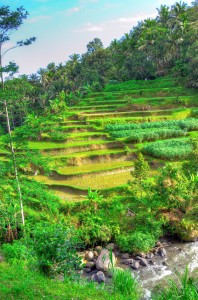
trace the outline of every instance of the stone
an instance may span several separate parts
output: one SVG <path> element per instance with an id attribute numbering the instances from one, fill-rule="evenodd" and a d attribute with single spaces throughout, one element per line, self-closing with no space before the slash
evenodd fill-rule
<path id="1" fill-rule="evenodd" d="M 99 283 L 105 282 L 106 280 L 106 278 L 103 272 L 101 271 L 99 271 L 91 277 L 91 279 Z"/>
<path id="2" fill-rule="evenodd" d="M 140 267 L 140 263 L 138 261 L 134 261 L 131 265 L 132 268 L 134 269 L 138 269 Z"/>
<path id="3" fill-rule="evenodd" d="M 160 256 L 165 257 L 167 257 L 167 253 L 165 249 L 163 248 L 159 248 L 158 252 Z"/>
<path id="4" fill-rule="evenodd" d="M 154 254 L 152 253 L 148 253 L 146 256 L 147 259 L 152 259 L 154 256 Z"/>
<path id="5" fill-rule="evenodd" d="M 148 266 L 148 263 L 146 259 L 145 258 L 141 258 L 140 260 L 140 264 L 143 266 Z"/>
<path id="6" fill-rule="evenodd" d="M 121 262 L 126 265 L 130 265 L 135 261 L 133 259 L 125 259 Z"/>
<path id="7" fill-rule="evenodd" d="M 143 257 L 138 256 L 135 257 L 136 260 L 139 260 Z"/>
<path id="8" fill-rule="evenodd" d="M 90 273 L 91 272 L 91 268 L 85 267 L 84 270 L 85 273 Z"/>
<path id="9" fill-rule="evenodd" d="M 94 254 L 93 251 L 89 251 L 85 253 L 85 259 L 89 261 L 93 259 L 94 258 Z"/>
<path id="10" fill-rule="evenodd" d="M 98 257 L 98 252 L 96 251 L 92 252 L 94 253 L 94 257 Z"/>
<path id="11" fill-rule="evenodd" d="M 124 259 L 129 259 L 129 257 L 130 257 L 128 253 L 124 253 L 126 254 L 122 254 L 121 258 Z"/>
<path id="12" fill-rule="evenodd" d="M 91 261 L 88 261 L 86 264 L 87 269 L 88 268 L 92 268 L 91 269 L 95 267 L 96 263 Z"/>
<path id="13" fill-rule="evenodd" d="M 106 249 L 110 251 L 111 249 L 113 251 L 115 248 L 115 244 L 113 243 L 109 243 L 106 247 Z"/>
<path id="14" fill-rule="evenodd" d="M 140 253 L 139 252 L 137 256 L 144 258 L 146 258 L 146 254 L 145 254 L 141 252 Z"/>
<path id="15" fill-rule="evenodd" d="M 151 259 L 148 261 L 150 265 L 154 265 L 155 264 L 154 260 Z"/>
<path id="16" fill-rule="evenodd" d="M 99 270 L 103 271 L 107 271 L 112 268 L 115 264 L 116 260 L 114 253 L 112 251 L 112 262 L 110 259 L 110 252 L 106 249 L 102 249 L 101 252 L 98 257 L 96 263 L 96 268 Z"/>
<path id="17" fill-rule="evenodd" d="M 162 247 L 161 241 L 160 243 L 159 240 L 156 244 L 156 247 Z"/>
<path id="18" fill-rule="evenodd" d="M 101 246 L 96 246 L 94 250 L 99 254 L 101 252 L 102 248 Z"/>

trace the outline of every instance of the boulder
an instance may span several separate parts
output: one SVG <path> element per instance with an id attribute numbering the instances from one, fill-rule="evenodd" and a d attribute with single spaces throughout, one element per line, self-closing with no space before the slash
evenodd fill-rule
<path id="1" fill-rule="evenodd" d="M 154 256 L 154 254 L 152 253 L 148 253 L 146 256 L 147 259 L 152 259 Z"/>
<path id="2" fill-rule="evenodd" d="M 137 256 L 144 258 L 146 258 L 146 254 L 145 254 L 141 252 L 140 253 L 139 252 Z"/>
<path id="3" fill-rule="evenodd" d="M 98 253 L 100 253 L 102 249 L 102 247 L 100 246 L 96 246 L 94 250 Z"/>
<path id="4" fill-rule="evenodd" d="M 102 271 L 98 271 L 97 273 L 91 276 L 91 280 L 96 281 L 96 282 L 101 283 L 106 281 L 106 278 L 103 272 Z"/>
<path id="5" fill-rule="evenodd" d="M 92 252 L 94 253 L 94 257 L 98 257 L 98 252 L 96 251 Z"/>
<path id="6" fill-rule="evenodd" d="M 88 268 L 92 268 L 91 269 L 95 267 L 96 263 L 91 261 L 88 261 L 86 264 L 87 269 Z"/>
<path id="7" fill-rule="evenodd" d="M 150 265 L 154 265 L 155 263 L 156 262 L 152 259 L 150 259 L 149 262 Z"/>
<path id="8" fill-rule="evenodd" d="M 145 258 L 141 258 L 140 260 L 140 264 L 143 266 L 148 266 L 148 263 L 146 259 Z"/>
<path id="9" fill-rule="evenodd" d="M 85 273 L 90 273 L 91 272 L 91 268 L 85 267 L 84 270 Z"/>
<path id="10" fill-rule="evenodd" d="M 94 254 L 93 251 L 89 251 L 85 253 L 85 259 L 89 261 L 93 259 L 94 258 Z"/>
<path id="11" fill-rule="evenodd" d="M 138 261 L 134 261 L 131 265 L 132 268 L 134 269 L 138 269 L 140 267 L 140 263 Z"/>
<path id="12" fill-rule="evenodd" d="M 163 248 L 159 248 L 158 252 L 160 256 L 165 257 L 167 257 L 167 254 L 165 249 Z"/>
<path id="13" fill-rule="evenodd" d="M 156 247 L 162 247 L 161 241 L 160 243 L 159 240 L 156 244 Z"/>
<path id="14" fill-rule="evenodd" d="M 121 258 L 124 259 L 129 259 L 129 257 L 130 257 L 128 253 L 124 253 L 126 254 L 122 254 Z"/>
<path id="15" fill-rule="evenodd" d="M 110 251 L 111 249 L 113 251 L 115 248 L 115 244 L 113 243 L 109 243 L 106 247 L 106 249 Z"/>
<path id="16" fill-rule="evenodd" d="M 130 265 L 135 261 L 133 259 L 125 259 L 121 262 L 126 265 Z"/>
<path id="17" fill-rule="evenodd" d="M 106 249 L 102 249 L 101 252 L 98 257 L 96 261 L 96 268 L 99 270 L 103 271 L 107 271 L 112 268 L 115 264 L 116 260 L 114 253 L 112 251 L 112 260 L 111 262 L 110 256 L 110 252 Z"/>

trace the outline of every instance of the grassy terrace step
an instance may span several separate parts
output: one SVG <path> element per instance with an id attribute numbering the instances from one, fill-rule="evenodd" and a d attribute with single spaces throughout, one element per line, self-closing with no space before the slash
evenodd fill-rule
<path id="1" fill-rule="evenodd" d="M 57 173 L 56 171 L 53 171 L 50 177 L 50 179 L 61 181 L 64 180 L 68 180 L 75 179 L 77 176 L 79 179 L 83 179 L 84 176 L 90 175 L 90 176 L 98 174 L 97 175 L 99 176 L 107 174 L 109 175 L 111 174 L 115 174 L 123 172 L 131 171 L 135 169 L 134 168 L 131 164 L 131 166 L 126 166 L 116 167 L 111 169 L 105 170 L 92 170 L 88 172 L 72 174 L 65 175 Z"/>
<path id="2" fill-rule="evenodd" d="M 99 150 L 93 150 L 80 152 L 76 153 L 72 153 L 65 155 L 57 155 L 52 158 L 82 158 L 91 157 L 106 156 L 116 154 L 124 154 L 127 152 L 123 149 L 103 149 Z"/>
<path id="3" fill-rule="evenodd" d="M 123 143 L 122 142 L 106 141 L 97 141 L 97 143 L 93 144 L 93 142 L 88 142 L 84 145 L 73 146 L 62 148 L 45 149 L 43 150 L 42 151 L 45 156 L 51 156 L 56 155 L 60 156 L 65 155 L 76 153 L 76 154 L 88 151 L 96 151 L 108 149 L 113 149 L 123 147 Z"/>
<path id="4" fill-rule="evenodd" d="M 119 173 L 111 174 L 106 174 L 98 176 L 97 173 L 90 176 L 91 175 L 86 175 L 79 179 L 78 177 L 70 179 L 71 180 L 62 180 L 60 181 L 47 178 L 49 177 L 41 176 L 36 176 L 33 178 L 44 183 L 50 186 L 71 187 L 86 189 L 90 188 L 99 190 L 104 189 L 106 189 L 123 185 L 127 183 L 131 178 L 130 172 L 131 171 L 127 170 Z"/>
<path id="5" fill-rule="evenodd" d="M 190 115 L 192 111 L 192 109 L 185 109 L 177 108 L 175 109 L 160 110 L 144 111 L 130 111 L 106 113 L 100 114 L 96 113 L 86 114 L 88 113 L 83 114 L 84 118 L 85 116 L 87 120 L 89 120 L 97 118 L 117 118 L 132 117 L 157 116 L 163 115 L 163 116 L 185 112 Z"/>
<path id="6" fill-rule="evenodd" d="M 36 141 L 38 142 L 30 141 L 28 144 L 30 149 L 41 150 L 48 150 L 61 149 L 65 149 L 74 147 L 78 147 L 91 145 L 95 144 L 98 145 L 103 144 L 107 144 L 114 141 L 109 141 L 97 140 L 93 142 L 94 141 L 87 141 L 81 140 L 83 141 L 76 141 L 71 143 L 71 142 L 66 143 L 46 142 Z M 0 152 L 1 154 L 1 150 Z"/>
<path id="7" fill-rule="evenodd" d="M 62 128 L 62 130 L 66 130 L 79 129 L 89 129 L 87 130 L 91 129 L 95 129 L 94 126 L 88 124 L 82 125 L 80 124 L 79 126 L 77 123 L 77 126 L 74 122 L 74 125 L 65 125 L 61 126 Z"/>
<path id="8" fill-rule="evenodd" d="M 114 98 L 112 97 L 128 94 L 137 94 L 135 93 L 141 94 L 145 92 L 153 92 L 157 91 L 157 92 L 161 91 L 165 91 L 180 92 L 180 96 L 181 95 L 181 91 L 184 92 L 189 92 L 189 89 L 181 87 L 162 87 L 158 86 L 160 87 L 153 87 L 149 89 L 150 88 L 138 89 L 140 88 L 133 89 L 115 90 L 110 91 L 104 90 L 103 92 L 99 92 L 93 93 L 89 95 L 89 98 L 101 99 L 102 98 L 109 97 L 112 99 Z"/>
<path id="9" fill-rule="evenodd" d="M 89 98 L 91 99 L 86 99 L 86 105 L 89 106 L 102 106 L 107 104 L 108 102 L 108 105 L 121 106 L 127 103 L 128 100 L 126 99 L 105 99 L 101 98 L 97 99 Z"/>
<path id="10" fill-rule="evenodd" d="M 112 103 L 115 103 L 115 100 L 120 100 L 129 101 L 133 99 L 143 98 L 160 97 L 169 97 L 188 96 L 197 95 L 197 92 L 193 90 L 189 89 L 179 88 L 173 88 L 169 89 L 169 88 L 160 89 L 156 88 L 158 89 L 148 90 L 143 90 L 131 91 L 119 92 L 105 93 L 101 93 L 102 95 L 92 98 L 93 104 L 96 103 L 100 104 L 105 103 L 110 103 L 109 100 Z"/>
<path id="11" fill-rule="evenodd" d="M 78 110 L 76 111 L 81 110 L 79 111 L 83 110 L 85 111 L 88 110 L 93 109 L 91 110 L 106 109 L 115 109 L 120 106 L 123 106 L 121 105 L 109 104 L 99 105 L 95 103 L 95 104 L 92 105 L 94 106 L 89 105 L 85 105 L 81 106 L 71 107 L 70 110 Z"/>
<path id="12" fill-rule="evenodd" d="M 61 175 L 80 175 L 88 173 L 96 172 L 107 171 L 125 167 L 131 167 L 133 164 L 133 162 L 129 161 L 111 161 L 113 162 L 99 163 L 95 163 L 78 166 L 67 166 L 61 167 L 56 170 L 57 173 Z"/>
<path id="13" fill-rule="evenodd" d="M 135 99 L 130 100 L 130 104 L 133 105 L 139 105 L 137 106 L 145 105 L 160 106 L 160 107 L 169 105 L 177 107 L 188 106 L 188 105 L 196 107 L 198 106 L 198 95 L 194 95 L 190 96 L 187 96 L 161 97 L 141 98 Z"/>
<path id="14" fill-rule="evenodd" d="M 138 117 L 128 117 L 110 118 L 106 118 L 95 119 L 89 120 L 89 123 L 97 124 L 97 126 L 103 126 L 103 127 L 112 122 L 113 123 L 124 123 L 122 122 L 129 123 L 133 123 L 152 122 L 158 121 L 175 120 L 180 120 L 186 118 L 191 117 L 191 113 L 190 115 L 189 112 L 184 112 L 175 114 L 177 113 L 170 115 L 160 116 L 156 116 Z"/>
<path id="15" fill-rule="evenodd" d="M 107 84 L 104 90 L 105 91 L 119 90 L 123 90 L 130 89 L 131 90 L 139 88 L 147 88 L 166 87 L 173 87 L 175 86 L 174 82 L 172 78 L 168 78 L 164 77 L 166 78 L 160 78 L 153 80 L 131 80 L 119 83 L 109 84 Z"/>
<path id="16" fill-rule="evenodd" d="M 83 132 L 71 133 L 68 137 L 68 139 L 79 140 L 81 140 L 87 138 L 87 139 L 91 138 L 95 138 L 99 137 L 104 138 L 108 138 L 108 134 L 104 132 L 100 131 L 102 132 Z"/>

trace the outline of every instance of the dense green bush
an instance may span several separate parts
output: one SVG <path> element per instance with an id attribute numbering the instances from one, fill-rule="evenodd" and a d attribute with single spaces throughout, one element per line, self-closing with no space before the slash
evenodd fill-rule
<path id="1" fill-rule="evenodd" d="M 118 236 L 116 241 L 117 241 L 119 248 L 120 246 L 121 251 L 126 252 L 133 253 L 137 253 L 141 251 L 146 252 L 150 250 L 155 244 L 156 241 L 154 236 L 150 233 L 145 232 L 141 231 L 130 231 L 132 232 L 125 233 L 123 234 Z"/>
<path id="2" fill-rule="evenodd" d="M 38 262 L 40 268 L 43 272 L 48 274 L 54 269 L 59 272 L 63 272 L 65 277 L 67 273 L 71 273 L 75 270 L 81 268 L 81 260 L 77 254 L 77 250 L 82 245 L 75 230 L 71 228 L 69 228 L 62 224 L 57 224 L 45 223 L 39 222 L 35 227 L 32 232 L 33 238 L 33 247 L 35 252 L 37 256 Z"/>
<path id="3" fill-rule="evenodd" d="M 5 256 L 6 261 L 12 264 L 13 263 L 17 263 L 20 261 L 27 261 L 31 259 L 32 259 L 32 255 L 31 250 L 23 241 L 19 240 L 15 240 L 12 244 L 6 243 L 2 245 L 2 250 L 4 258 Z"/>

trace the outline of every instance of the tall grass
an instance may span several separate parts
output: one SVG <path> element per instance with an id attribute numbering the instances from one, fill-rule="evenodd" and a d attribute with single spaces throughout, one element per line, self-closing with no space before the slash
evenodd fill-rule
<path id="1" fill-rule="evenodd" d="M 198 298 L 198 280 L 191 277 L 189 277 L 189 272 L 187 267 L 183 275 L 179 273 L 177 273 L 178 283 L 177 285 L 175 281 L 171 280 L 168 281 L 168 287 L 164 288 L 159 288 L 157 295 L 153 295 L 153 300 L 197 300 Z"/>
<path id="2" fill-rule="evenodd" d="M 106 125 L 105 130 L 109 132 L 122 130 L 132 130 L 152 128 L 170 128 L 174 126 L 177 126 L 181 128 L 182 129 L 193 130 L 197 130 L 198 128 L 198 119 L 192 118 L 187 118 L 189 119 L 179 120 L 171 120 L 155 122 L 146 122 L 139 124 L 134 123 L 118 124 L 110 124 Z"/>
<path id="3" fill-rule="evenodd" d="M 113 275 L 112 279 L 114 294 L 119 294 L 123 295 L 125 300 L 136 300 L 140 299 L 141 294 L 139 286 L 136 280 L 133 278 L 132 273 L 130 270 L 114 269 L 113 271 Z"/>
<path id="4" fill-rule="evenodd" d="M 192 151 L 192 144 L 191 144 L 189 139 L 175 139 L 171 140 L 168 140 L 150 143 L 144 146 L 143 149 L 143 153 L 150 155 L 157 158 L 173 160 L 174 159 L 179 159 L 186 158 Z"/>

